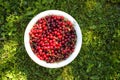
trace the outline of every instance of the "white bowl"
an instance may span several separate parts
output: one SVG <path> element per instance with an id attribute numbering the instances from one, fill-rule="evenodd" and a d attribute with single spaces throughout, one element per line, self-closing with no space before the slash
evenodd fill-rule
<path id="1" fill-rule="evenodd" d="M 26 28 L 24 36 L 24 42 L 26 50 L 31 59 L 39 65 L 44 67 L 51 68 L 57 68 L 62 67 L 72 62 L 77 56 L 81 48 L 82 42 L 82 37 L 81 30 L 77 22 L 73 17 L 66 13 L 62 11 L 56 10 L 48 10 L 43 12 L 42 12 L 35 16 L 29 23 Z M 33 52 L 31 49 L 29 41 L 30 37 L 29 38 L 29 33 L 34 24 L 38 21 L 38 19 L 42 18 L 43 17 L 49 15 L 53 15 L 51 14 L 57 15 L 61 15 L 68 19 L 69 20 L 74 24 L 74 27 L 76 31 L 77 37 L 77 39 L 74 52 L 65 60 L 59 62 L 53 63 L 48 63 L 44 61 L 39 59 Z"/>

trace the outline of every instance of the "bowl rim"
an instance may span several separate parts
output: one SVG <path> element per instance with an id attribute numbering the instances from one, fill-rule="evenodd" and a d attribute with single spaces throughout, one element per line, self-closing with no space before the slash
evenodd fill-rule
<path id="1" fill-rule="evenodd" d="M 24 37 L 24 42 L 25 48 L 27 52 L 27 53 L 32 60 L 39 65 L 47 68 L 58 68 L 63 67 L 67 65 L 73 61 L 77 56 L 78 55 L 82 45 L 82 35 L 81 30 L 77 22 L 72 16 L 65 12 L 58 10 L 47 10 L 39 13 L 31 19 L 31 20 L 28 24 L 25 30 Z M 65 60 L 58 62 L 52 63 L 48 63 L 44 61 L 39 59 L 33 52 L 31 49 L 29 41 L 29 33 L 34 24 L 39 20 L 37 19 L 39 19 L 48 15 L 53 15 L 51 14 L 56 15 L 62 15 L 63 16 L 73 23 L 76 33 L 77 37 L 77 39 L 74 52 Z"/>

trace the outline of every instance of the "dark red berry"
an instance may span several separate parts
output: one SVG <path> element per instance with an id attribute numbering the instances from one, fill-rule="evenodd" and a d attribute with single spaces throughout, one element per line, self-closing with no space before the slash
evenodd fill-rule
<path id="1" fill-rule="evenodd" d="M 46 16 L 38 20 L 29 33 L 30 39 L 30 45 L 32 49 L 32 50 L 40 60 L 43 60 L 49 63 L 58 62 L 62 60 L 64 60 L 70 56 L 74 50 L 77 36 L 76 35 L 76 34 L 73 24 L 68 20 L 62 16 L 54 15 L 48 15 L 50 16 Z"/>

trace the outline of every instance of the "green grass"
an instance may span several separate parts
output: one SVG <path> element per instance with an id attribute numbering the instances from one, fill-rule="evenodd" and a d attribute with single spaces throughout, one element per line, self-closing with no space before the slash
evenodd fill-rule
<path id="1" fill-rule="evenodd" d="M 0 80 L 120 80 L 120 0 L 0 0 Z M 82 31 L 83 42 L 81 50 L 79 54 L 75 60 L 73 62 L 66 66 L 62 68 L 54 69 L 48 69 L 40 66 L 33 62 L 29 57 L 24 47 L 24 32 L 27 25 L 30 20 L 36 15 L 41 12 L 50 9 L 56 9 L 64 11 L 68 13 L 74 17 L 78 22 Z"/>

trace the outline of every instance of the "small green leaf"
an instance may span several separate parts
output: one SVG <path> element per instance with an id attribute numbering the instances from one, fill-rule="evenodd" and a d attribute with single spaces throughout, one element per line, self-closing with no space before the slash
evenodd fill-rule
<path id="1" fill-rule="evenodd" d="M 36 9 L 32 10 L 34 11 L 29 11 L 23 15 L 27 16 L 35 14 L 35 12 L 38 10 Z"/>
<path id="2" fill-rule="evenodd" d="M 99 77 L 97 76 L 93 76 L 91 77 L 90 78 L 90 79 L 95 80 L 99 80 Z"/>
<path id="3" fill-rule="evenodd" d="M 92 67 L 95 65 L 93 64 L 89 64 L 87 67 L 87 68 L 86 72 L 90 72 Z"/>
<path id="4" fill-rule="evenodd" d="M 58 76 L 56 80 L 63 80 L 62 76 Z"/>

